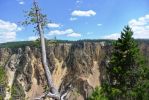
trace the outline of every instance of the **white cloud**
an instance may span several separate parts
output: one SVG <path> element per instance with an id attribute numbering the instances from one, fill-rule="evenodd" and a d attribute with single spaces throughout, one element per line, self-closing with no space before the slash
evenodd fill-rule
<path id="1" fill-rule="evenodd" d="M 6 21 L 0 20 L 0 41 L 1 43 L 4 42 L 14 41 L 16 38 L 16 32 L 23 30 L 22 29 L 22 28 L 17 26 L 17 24 Z"/>
<path id="2" fill-rule="evenodd" d="M 57 28 L 63 25 L 54 23 L 49 23 L 46 25 L 50 28 Z"/>
<path id="3" fill-rule="evenodd" d="M 80 0 L 76 0 L 76 2 L 77 4 L 83 2 Z"/>
<path id="4" fill-rule="evenodd" d="M 26 4 L 25 3 L 25 1 L 23 0 L 17 0 L 20 5 Z"/>
<path id="5" fill-rule="evenodd" d="M 49 32 L 49 35 L 62 35 L 69 34 L 75 32 L 71 29 L 67 29 L 63 31 L 58 30 L 54 30 Z"/>
<path id="6" fill-rule="evenodd" d="M 133 37 L 137 39 L 149 39 L 149 15 L 146 15 L 137 19 L 133 19 L 128 22 L 128 25 L 132 28 L 133 32 L 134 32 Z M 115 34 L 111 34 L 103 37 L 103 38 L 110 39 L 116 39 L 120 37 L 120 33 L 113 33 Z"/>
<path id="7" fill-rule="evenodd" d="M 84 11 L 78 10 L 74 10 L 76 11 L 73 11 L 71 15 L 73 16 L 77 16 L 84 17 L 82 16 L 88 17 L 97 15 L 96 14 L 96 12 L 92 10 Z"/>
<path id="8" fill-rule="evenodd" d="M 59 30 L 54 30 L 49 32 L 48 34 L 49 36 L 54 35 L 64 35 L 70 37 L 80 37 L 82 35 L 73 31 L 75 30 L 71 29 L 67 29 L 63 31 Z"/>
<path id="9" fill-rule="evenodd" d="M 22 5 L 24 4 L 24 1 L 22 1 L 20 2 L 18 3 Z"/>
<path id="10" fill-rule="evenodd" d="M 70 21 L 74 21 L 78 19 L 76 17 L 72 17 L 71 16 Z"/>
<path id="11" fill-rule="evenodd" d="M 136 38 L 149 38 L 149 15 L 146 15 L 137 19 L 133 19 L 129 21 L 129 26 L 131 27 L 134 32 L 134 33 L 133 37 Z"/>
<path id="12" fill-rule="evenodd" d="M 28 40 L 34 40 L 38 39 L 38 36 L 32 36 L 28 37 Z"/>
<path id="13" fill-rule="evenodd" d="M 114 39 L 115 40 L 119 38 L 120 36 L 120 34 L 118 33 L 114 33 L 103 37 L 105 39 Z"/>
<path id="14" fill-rule="evenodd" d="M 102 24 L 97 24 L 97 26 L 102 26 Z"/>
<path id="15" fill-rule="evenodd" d="M 70 33 L 72 34 L 67 34 L 68 37 L 81 37 L 81 34 L 77 33 Z"/>
<path id="16" fill-rule="evenodd" d="M 89 32 L 85 33 L 88 35 L 95 34 L 93 32 Z"/>

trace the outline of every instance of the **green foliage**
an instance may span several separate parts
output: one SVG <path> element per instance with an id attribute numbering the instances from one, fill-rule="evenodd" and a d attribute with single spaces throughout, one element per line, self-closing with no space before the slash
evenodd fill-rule
<path id="1" fill-rule="evenodd" d="M 4 68 L 0 66 L 0 85 L 5 85 L 6 83 L 7 78 L 6 77 L 6 73 Z"/>
<path id="2" fill-rule="evenodd" d="M 101 87 L 96 87 L 93 91 L 92 95 L 87 99 L 89 100 L 108 100 L 103 93 L 103 91 Z"/>
<path id="3" fill-rule="evenodd" d="M 30 10 L 25 12 L 25 18 L 26 18 L 24 22 L 22 22 L 22 25 L 33 25 L 35 30 L 32 31 L 39 33 L 37 32 L 39 32 L 38 25 L 36 24 L 40 23 L 42 29 L 46 28 L 47 24 L 49 23 L 47 17 L 47 15 L 41 13 L 41 9 L 38 7 L 37 2 L 34 2 L 33 6 Z M 39 13 L 40 14 L 37 13 L 38 11 Z"/>
<path id="4" fill-rule="evenodd" d="M 21 84 L 19 84 L 19 82 L 17 80 L 16 78 L 12 86 L 11 91 L 11 95 L 13 100 L 17 99 L 15 98 L 18 97 L 22 100 L 24 100 L 25 96 L 24 90 Z"/>
<path id="5" fill-rule="evenodd" d="M 0 100 L 3 100 L 3 96 L 0 95 Z"/>
<path id="6" fill-rule="evenodd" d="M 6 85 L 7 87 L 7 79 L 5 70 L 1 65 L 0 67 L 0 86 L 5 89 Z M 5 92 L 5 90 L 3 91 L 1 91 L 0 98 L 0 100 L 4 100 Z"/>
<path id="7" fill-rule="evenodd" d="M 140 71 L 143 67 L 144 63 L 142 59 L 141 58 L 138 46 L 136 42 L 133 37 L 132 38 L 133 33 L 130 27 L 128 26 L 126 26 L 121 33 L 121 37 L 116 41 L 115 41 L 113 45 L 114 46 L 113 50 L 114 49 L 112 53 L 112 57 L 110 58 L 109 67 L 108 65 L 106 69 L 107 71 L 107 82 L 104 83 L 103 87 L 107 96 L 110 100 L 114 100 L 117 98 L 121 98 L 125 99 L 129 97 L 132 97 L 136 95 L 136 91 L 133 90 L 136 88 L 141 76 L 140 73 Z M 108 87 L 108 88 L 106 87 L 107 85 Z"/>
<path id="8" fill-rule="evenodd" d="M 26 20 L 22 23 L 23 25 L 34 24 L 38 23 L 37 19 L 36 10 L 38 10 L 38 11 L 42 10 L 38 8 L 37 9 L 35 8 L 35 4 L 30 10 L 31 11 L 27 11 L 25 12 L 26 16 L 25 14 L 26 18 Z M 42 26 L 45 26 L 47 23 L 47 16 L 43 14 L 40 13 L 39 18 L 40 19 L 41 19 L 43 23 L 42 22 Z"/>
<path id="9" fill-rule="evenodd" d="M 13 48 L 11 49 L 19 48 L 23 48 L 27 46 L 36 47 L 40 47 L 39 44 L 40 46 L 39 39 L 38 39 L 34 41 L 24 41 L 12 42 L 2 43 L 0 44 L 0 48 Z M 105 40 L 100 39 L 96 40 L 79 40 L 75 41 L 65 40 L 55 40 L 57 41 L 53 40 L 47 40 L 47 44 L 49 45 L 52 44 L 67 43 L 78 43 L 83 42 L 81 43 L 86 42 L 103 42 L 103 40 L 106 44 L 111 45 L 114 40 Z"/>
<path id="10" fill-rule="evenodd" d="M 138 100 L 149 100 L 149 94 L 148 96 L 149 92 L 149 67 L 145 65 L 140 69 L 140 73 L 139 73 L 141 77 L 140 78 L 136 87 L 134 90 L 136 92 L 136 96 Z"/>
<path id="11" fill-rule="evenodd" d="M 40 40 L 39 39 L 35 39 L 37 40 L 33 41 L 33 45 L 38 48 L 40 47 Z"/>
<path id="12" fill-rule="evenodd" d="M 11 96 L 9 99 L 9 100 L 13 100 Z"/>
<path id="13" fill-rule="evenodd" d="M 13 48 L 11 49 L 19 48 L 23 48 L 27 46 L 34 46 L 34 42 L 32 41 L 22 41 L 18 42 L 9 42 L 0 44 L 0 48 Z"/>
<path id="14" fill-rule="evenodd" d="M 49 91 L 48 85 L 45 85 L 43 89 L 45 93 L 46 92 Z"/>

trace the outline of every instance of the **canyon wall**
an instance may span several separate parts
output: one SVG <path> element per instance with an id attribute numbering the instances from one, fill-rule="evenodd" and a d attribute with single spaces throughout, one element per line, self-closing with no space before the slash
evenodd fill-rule
<path id="1" fill-rule="evenodd" d="M 99 42 L 76 42 L 72 43 L 55 43 L 57 44 L 52 43 L 48 44 L 47 49 L 47 58 L 50 70 L 51 70 L 52 74 L 53 81 L 56 87 L 61 93 L 69 89 L 70 90 L 66 98 L 66 100 L 84 100 L 90 95 L 92 91 L 95 87 L 100 85 L 100 66 L 101 62 L 104 57 L 104 52 L 103 48 Z M 18 48 L 0 48 L 0 66 L 5 68 L 7 76 L 8 85 L 6 89 L 6 95 L 5 100 L 9 100 L 9 98 L 13 99 L 13 100 L 17 99 L 22 100 L 32 100 L 36 97 L 41 95 L 43 92 L 47 91 L 47 86 L 46 79 L 44 71 L 41 60 L 41 56 L 40 49 L 39 47 L 24 46 L 26 47 Z"/>

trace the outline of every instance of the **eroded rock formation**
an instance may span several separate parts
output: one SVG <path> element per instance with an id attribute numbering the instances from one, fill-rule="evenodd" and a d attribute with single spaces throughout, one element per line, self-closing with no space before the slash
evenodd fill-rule
<path id="1" fill-rule="evenodd" d="M 61 92 L 65 92 L 64 91 L 70 88 L 70 90 L 66 98 L 66 99 L 71 100 L 85 100 L 91 92 L 93 88 L 99 85 L 100 85 L 100 71 L 99 73 L 100 63 L 103 56 L 103 51 L 101 47 L 100 43 L 92 42 L 75 42 L 73 43 L 69 43 L 49 44 L 47 47 L 47 56 L 49 66 L 52 73 L 52 77 L 55 85 L 57 89 Z M 32 100 L 36 97 L 40 95 L 45 91 L 47 86 L 46 81 L 44 70 L 42 65 L 41 58 L 40 48 L 39 48 L 27 46 L 23 48 L 12 48 L 14 49 L 6 48 L 0 48 L 0 65 L 4 67 L 5 67 L 7 73 L 8 85 L 6 93 L 6 100 L 10 98 L 14 99 L 15 100 L 15 98 L 19 98 L 21 100 Z"/>

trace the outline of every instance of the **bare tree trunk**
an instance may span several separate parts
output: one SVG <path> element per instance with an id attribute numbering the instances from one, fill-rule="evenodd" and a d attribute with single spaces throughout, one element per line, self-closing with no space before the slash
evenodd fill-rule
<path id="1" fill-rule="evenodd" d="M 51 88 L 52 93 L 56 93 L 57 92 L 52 81 L 52 78 L 51 73 L 48 66 L 46 54 L 45 41 L 44 36 L 42 30 L 40 33 L 41 46 L 42 52 L 42 61 L 45 71 L 46 76 L 48 83 L 49 88 Z M 41 30 L 41 26 L 39 23 L 39 30 Z"/>
<path id="2" fill-rule="evenodd" d="M 54 97 L 59 100 L 60 99 L 60 95 L 58 91 L 54 86 L 52 79 L 51 73 L 48 66 L 46 52 L 45 41 L 44 34 L 40 20 L 42 20 L 40 18 L 38 4 L 37 6 L 36 2 L 34 2 L 34 5 L 36 9 L 36 13 L 37 19 L 38 24 L 37 25 L 40 37 L 41 42 L 42 56 L 42 61 L 45 72 L 45 73 L 47 80 L 48 86 L 50 89 L 52 94 L 56 96 Z M 47 95 L 48 97 L 48 94 Z"/>

